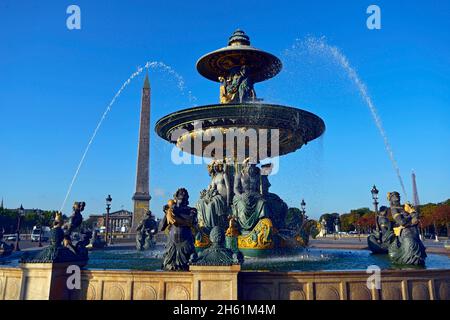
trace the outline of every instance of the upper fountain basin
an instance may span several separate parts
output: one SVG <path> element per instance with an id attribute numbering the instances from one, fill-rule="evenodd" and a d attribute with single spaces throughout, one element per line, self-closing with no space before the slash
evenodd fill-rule
<path id="1" fill-rule="evenodd" d="M 210 80 L 218 82 L 219 77 L 227 77 L 233 68 L 240 67 L 244 65 L 248 68 L 249 77 L 255 82 L 260 82 L 273 77 L 281 71 L 282 67 L 281 61 L 275 56 L 269 53 L 248 45 L 234 45 L 225 47 L 209 53 L 201 57 L 197 62 L 196 66 L 199 73 L 203 76 Z"/>
<path id="2" fill-rule="evenodd" d="M 155 129 L 156 133 L 165 140 L 175 144 L 181 149 L 191 154 L 209 158 L 216 158 L 216 156 L 209 156 L 205 150 L 218 136 L 222 138 L 223 155 L 229 155 L 228 151 L 232 150 L 235 157 L 239 145 L 235 139 L 229 140 L 231 133 L 252 136 L 250 130 L 254 129 L 258 138 L 257 145 L 249 143 L 250 138 L 245 139 L 245 149 L 248 155 L 249 149 L 254 148 L 259 152 L 258 160 L 279 155 L 284 155 L 295 151 L 310 141 L 316 139 L 324 133 L 325 125 L 322 119 L 311 112 L 291 107 L 273 104 L 253 103 L 239 103 L 237 104 L 220 104 L 208 105 L 181 110 L 170 114 L 158 120 Z M 278 151 L 274 149 L 274 140 L 278 145 Z M 201 143 L 196 143 L 198 138 Z"/>

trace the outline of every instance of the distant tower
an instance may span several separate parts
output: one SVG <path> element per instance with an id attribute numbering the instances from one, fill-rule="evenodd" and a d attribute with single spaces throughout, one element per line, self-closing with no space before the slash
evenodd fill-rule
<path id="1" fill-rule="evenodd" d="M 420 204 L 417 188 L 416 181 L 416 176 L 414 171 L 412 171 L 412 176 L 413 200 L 413 204 L 417 209 Z"/>
<path id="2" fill-rule="evenodd" d="M 150 138 L 150 98 L 151 92 L 148 74 L 146 75 L 142 91 L 141 107 L 139 137 L 136 179 L 136 185 L 135 192 L 132 198 L 134 202 L 134 206 L 132 224 L 132 232 L 136 231 L 137 226 L 143 218 L 149 209 L 149 203 L 151 198 L 149 192 L 149 160 Z"/>
<path id="3" fill-rule="evenodd" d="M 4 204 L 3 199 L 2 197 L 0 205 L 0 209 L 4 209 Z"/>

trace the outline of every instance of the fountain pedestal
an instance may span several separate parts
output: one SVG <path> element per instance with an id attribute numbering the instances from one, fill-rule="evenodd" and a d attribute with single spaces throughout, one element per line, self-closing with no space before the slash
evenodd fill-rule
<path id="1" fill-rule="evenodd" d="M 219 266 L 190 266 L 189 270 L 192 272 L 193 280 L 193 300 L 237 300 L 238 296 L 238 275 L 241 269 L 241 265 Z"/>
<path id="2" fill-rule="evenodd" d="M 67 300 L 71 298 L 72 289 L 71 291 L 67 284 L 68 278 L 72 276 L 77 277 L 76 272 L 70 271 L 69 267 L 74 266 L 78 266 L 85 264 L 85 262 L 80 263 L 74 262 L 70 262 L 66 263 L 22 263 L 20 266 L 22 270 L 22 283 L 20 293 L 20 300 Z M 77 274 L 81 277 L 81 271 Z"/>

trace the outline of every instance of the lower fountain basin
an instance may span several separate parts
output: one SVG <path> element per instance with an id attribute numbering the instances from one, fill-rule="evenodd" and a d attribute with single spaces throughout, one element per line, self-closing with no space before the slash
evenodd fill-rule
<path id="1" fill-rule="evenodd" d="M 392 264 L 387 255 L 375 255 L 367 250 L 321 249 L 311 248 L 300 250 L 295 254 L 289 255 L 278 255 L 261 258 L 246 258 L 241 270 L 296 271 L 318 271 L 365 270 L 372 265 L 378 265 L 382 270 L 393 269 L 424 269 L 420 267 L 404 266 L 397 266 Z M 132 250 L 101 250 L 91 252 L 88 264 L 86 269 L 116 269 L 120 270 L 124 269 L 154 271 L 161 269 L 162 257 L 164 250 L 163 246 L 157 246 L 154 250 L 139 252 Z M 450 270 L 450 258 L 444 255 L 432 254 L 428 254 L 425 269 L 446 269 Z"/>
<path id="2" fill-rule="evenodd" d="M 13 254 L 6 259 L 0 259 L 0 287 L 0 300 L 32 299 L 109 300 L 155 300 L 196 299 L 233 300 L 296 300 L 301 299 L 316 300 L 450 300 L 449 282 L 450 272 L 450 259 L 444 255 L 428 254 L 426 268 L 418 268 L 393 266 L 386 255 L 374 255 L 366 250 L 309 249 L 290 256 L 272 256 L 268 258 L 247 258 L 242 268 L 224 269 L 220 267 L 197 267 L 188 272 L 173 272 L 159 271 L 164 246 L 160 245 L 153 249 L 142 253 L 130 248 L 98 250 L 91 252 L 88 265 L 81 270 L 81 290 L 65 290 L 67 264 L 17 264 L 21 253 Z M 368 272 L 377 270 L 374 265 L 381 268 L 379 290 L 367 288 Z M 198 285 L 204 282 L 209 286 Z M 211 278 L 211 272 L 216 273 Z"/>

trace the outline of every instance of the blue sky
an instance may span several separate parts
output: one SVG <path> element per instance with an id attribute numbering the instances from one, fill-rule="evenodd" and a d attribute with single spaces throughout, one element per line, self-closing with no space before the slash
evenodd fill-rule
<path id="1" fill-rule="evenodd" d="M 105 108 L 121 85 L 137 67 L 148 61 L 161 61 L 170 66 L 185 79 L 185 90 L 180 92 L 176 79 L 164 72 L 154 69 L 150 74 L 152 89 L 152 125 L 165 114 L 193 105 L 187 91 L 192 91 L 198 105 L 213 103 L 218 100 L 218 85 L 197 74 L 195 63 L 200 56 L 225 45 L 230 34 L 237 28 L 245 30 L 254 45 L 280 57 L 286 67 L 278 77 L 256 86 L 256 93 L 268 101 L 295 106 L 315 113 L 324 119 L 328 129 L 324 136 L 282 159 L 279 173 L 272 178 L 272 192 L 276 192 L 292 207 L 305 198 L 309 215 L 316 217 L 325 212 L 345 212 L 354 207 L 371 206 L 370 189 L 375 182 L 382 194 L 382 202 L 386 192 L 401 189 L 370 112 L 342 68 L 335 64 L 326 56 L 291 48 L 307 37 L 325 37 L 328 44 L 339 47 L 364 81 L 380 115 L 411 198 L 410 173 L 415 169 L 421 202 L 436 202 L 450 198 L 450 78 L 450 4 L 445 1 L 344 1 L 250 1 L 238 2 L 236 6 L 212 1 L 181 2 L 143 1 L 24 1 L 2 0 L 0 4 L 0 194 L 7 207 L 17 207 L 22 203 L 27 208 L 59 209 L 84 149 Z M 131 197 L 134 190 L 141 88 L 143 76 L 134 80 L 116 102 L 100 130 L 82 167 L 64 212 L 69 213 L 71 201 L 87 201 L 86 214 L 103 211 L 106 194 L 112 194 L 114 209 L 132 209 Z M 152 211 L 161 216 L 161 207 L 179 186 L 188 187 L 193 205 L 208 181 L 207 169 L 201 165 L 177 166 L 170 161 L 171 146 L 151 131 L 151 177 Z M 67 30 L 66 25 L 66 9 L 71 3 L 81 7 L 81 30 Z M 381 7 L 382 30 L 368 30 L 366 9 L 372 3 Z"/>

